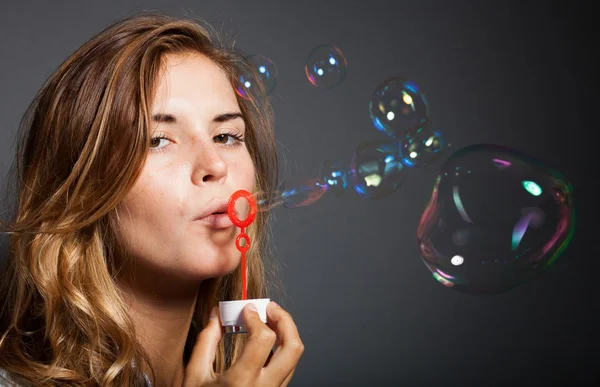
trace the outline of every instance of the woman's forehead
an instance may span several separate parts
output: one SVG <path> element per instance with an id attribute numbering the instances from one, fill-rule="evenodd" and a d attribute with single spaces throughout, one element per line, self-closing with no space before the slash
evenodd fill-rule
<path id="1" fill-rule="evenodd" d="M 160 73 L 154 97 L 152 110 L 153 114 L 162 113 L 161 109 L 203 109 L 212 110 L 211 115 L 217 110 L 235 110 L 239 108 L 234 89 L 227 75 L 218 65 L 208 58 L 200 54 L 190 54 L 180 55 L 167 55 L 164 62 L 164 67 Z"/>

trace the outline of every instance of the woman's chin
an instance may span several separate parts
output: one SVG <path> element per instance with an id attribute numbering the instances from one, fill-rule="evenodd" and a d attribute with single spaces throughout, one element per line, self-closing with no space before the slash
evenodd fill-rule
<path id="1" fill-rule="evenodd" d="M 236 270 L 240 263 L 240 257 L 229 256 L 225 257 L 221 257 L 205 261 L 203 264 L 199 264 L 197 268 L 197 272 L 201 273 L 201 275 L 206 277 L 213 278 L 223 277 L 230 274 Z"/>

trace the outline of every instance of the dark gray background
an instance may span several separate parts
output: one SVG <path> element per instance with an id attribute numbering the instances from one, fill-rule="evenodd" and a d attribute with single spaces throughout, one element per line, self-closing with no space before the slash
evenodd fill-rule
<path id="1" fill-rule="evenodd" d="M 280 149 L 285 158 L 283 176 L 316 175 L 325 159 L 346 160 L 359 142 L 384 138 L 371 126 L 367 104 L 376 85 L 389 75 L 402 75 L 416 81 L 426 93 L 432 110 L 432 122 L 448 136 L 454 150 L 473 143 L 488 142 L 519 148 L 556 166 L 573 182 L 578 210 L 577 229 L 571 245 L 554 266 L 538 280 L 501 295 L 484 297 L 457 293 L 435 282 L 419 257 L 415 240 L 416 225 L 430 194 L 439 163 L 412 174 L 400 191 L 378 201 L 327 196 L 310 207 L 275 210 L 274 241 L 288 295 L 280 301 L 293 315 L 307 347 L 292 386 L 430 386 L 587 385 L 598 381 L 600 364 L 597 304 L 598 250 L 591 240 L 591 231 L 597 230 L 594 186 L 598 165 L 594 137 L 597 82 L 591 58 L 598 48 L 598 41 L 592 41 L 591 11 L 574 2 L 492 1 L 336 1 L 100 1 L 3 1 L 0 10 L 0 112 L 2 183 L 14 154 L 11 145 L 19 119 L 41 84 L 74 49 L 112 22 L 135 11 L 152 9 L 199 16 L 237 34 L 237 45 L 248 52 L 266 55 L 276 63 L 280 75 L 273 98 Z M 309 84 L 302 69 L 309 50 L 322 43 L 336 44 L 346 55 L 350 69 L 344 83 L 331 90 L 316 89 Z"/>

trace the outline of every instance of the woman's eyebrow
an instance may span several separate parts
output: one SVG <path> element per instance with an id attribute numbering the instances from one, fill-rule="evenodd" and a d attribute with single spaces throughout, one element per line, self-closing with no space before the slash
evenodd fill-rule
<path id="1" fill-rule="evenodd" d="M 239 118 L 243 119 L 243 115 L 239 112 L 228 112 L 230 113 L 226 113 L 217 115 L 213 118 L 213 122 L 220 123 L 225 122 Z"/>
<path id="2" fill-rule="evenodd" d="M 226 112 L 228 113 L 217 114 L 212 120 L 212 122 L 219 123 L 230 121 L 239 118 L 243 119 L 243 115 L 239 112 Z M 158 123 L 176 123 L 177 119 L 174 115 L 170 114 L 159 113 L 152 116 L 152 121 Z"/>
<path id="3" fill-rule="evenodd" d="M 174 123 L 176 122 L 176 118 L 174 115 L 168 114 L 154 114 L 152 117 L 152 121 L 158 123 Z"/>

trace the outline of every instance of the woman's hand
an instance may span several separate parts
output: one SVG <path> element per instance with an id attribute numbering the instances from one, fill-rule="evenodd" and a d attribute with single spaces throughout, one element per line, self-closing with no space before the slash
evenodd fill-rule
<path id="1" fill-rule="evenodd" d="M 222 329 L 217 306 L 212 310 L 211 317 L 208 324 L 199 334 L 190 359 L 185 371 L 183 387 L 216 386 L 288 386 L 298 362 L 304 350 L 297 328 L 290 314 L 272 301 L 267 305 L 267 324 L 262 322 L 257 312 L 251 309 L 251 305 L 247 305 L 241 313 L 248 333 L 248 340 L 239 357 L 233 365 L 222 374 L 213 373 L 213 365 L 218 345 L 222 338 Z M 278 346 L 276 351 L 270 356 L 274 345 Z"/>

